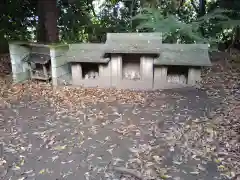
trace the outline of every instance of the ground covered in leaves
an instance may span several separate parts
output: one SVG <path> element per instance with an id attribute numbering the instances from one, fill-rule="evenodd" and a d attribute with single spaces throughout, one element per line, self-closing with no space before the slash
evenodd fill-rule
<path id="1" fill-rule="evenodd" d="M 201 89 L 185 89 L 145 92 L 123 91 L 112 89 L 76 89 L 65 87 L 56 89 L 44 83 L 28 82 L 22 85 L 12 85 L 7 77 L 1 78 L 0 121 L 0 141 L 2 145 L 0 149 L 0 178 L 8 180 L 26 179 L 47 180 L 115 179 L 164 179 L 185 180 L 202 179 L 206 180 L 219 179 L 237 179 L 240 167 L 240 128 L 239 121 L 240 111 L 239 72 L 235 69 L 225 68 L 224 64 L 217 62 L 211 70 L 206 70 Z"/>

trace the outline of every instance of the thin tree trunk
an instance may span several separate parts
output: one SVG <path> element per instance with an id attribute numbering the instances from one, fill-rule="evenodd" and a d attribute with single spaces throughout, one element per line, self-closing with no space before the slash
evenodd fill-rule
<path id="1" fill-rule="evenodd" d="M 201 17 L 205 15 L 206 13 L 206 0 L 199 0 L 199 9 L 198 16 Z"/>

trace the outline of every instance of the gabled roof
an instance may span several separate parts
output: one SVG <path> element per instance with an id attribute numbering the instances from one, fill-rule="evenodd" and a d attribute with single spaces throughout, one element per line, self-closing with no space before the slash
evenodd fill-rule
<path id="1" fill-rule="evenodd" d="M 111 54 L 127 53 L 142 54 L 159 54 L 160 52 L 160 46 L 162 42 L 162 40 L 161 33 L 108 33 L 106 42 L 104 46 L 104 53 Z"/>
<path id="2" fill-rule="evenodd" d="M 177 65 L 196 66 L 211 66 L 211 64 L 208 52 L 208 45 L 206 44 L 162 44 L 161 47 L 161 55 L 155 60 L 154 64 L 161 65 Z"/>
<path id="3" fill-rule="evenodd" d="M 69 46 L 69 50 L 67 54 L 68 58 L 69 57 L 68 61 L 71 62 L 81 62 L 98 63 L 105 63 L 109 61 L 111 59 L 107 58 L 102 58 L 103 56 L 103 45 L 105 44 L 89 43 L 84 43 L 80 44 L 70 44 Z"/>

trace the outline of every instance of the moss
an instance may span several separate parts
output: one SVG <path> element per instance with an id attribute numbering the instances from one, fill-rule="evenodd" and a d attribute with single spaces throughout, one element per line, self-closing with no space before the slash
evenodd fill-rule
<path id="1" fill-rule="evenodd" d="M 68 49 L 69 47 L 69 45 L 67 44 L 61 43 L 45 44 L 33 42 L 21 41 L 10 41 L 7 43 L 12 44 L 21 45 L 34 46 L 35 44 L 38 45 L 48 46 L 49 48 L 56 49 L 60 49 L 58 48 L 62 49 L 66 49 L 64 48 Z"/>
<path id="2" fill-rule="evenodd" d="M 30 43 L 26 41 L 8 41 L 8 44 L 12 44 L 21 45 L 26 45 Z"/>
<path id="3" fill-rule="evenodd" d="M 57 43 L 53 43 L 55 44 L 49 44 L 50 49 L 67 49 L 65 50 L 69 49 L 69 44 Z"/>

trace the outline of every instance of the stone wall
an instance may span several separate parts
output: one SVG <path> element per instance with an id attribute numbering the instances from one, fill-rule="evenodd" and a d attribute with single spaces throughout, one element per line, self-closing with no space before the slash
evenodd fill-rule
<path id="1" fill-rule="evenodd" d="M 28 65 L 25 61 L 24 63 L 23 60 L 30 52 L 30 48 L 27 47 L 22 44 L 24 43 L 10 43 L 9 45 L 10 59 L 11 57 L 12 72 L 13 82 L 16 83 L 22 82 L 29 79 L 30 75 Z"/>
<path id="2" fill-rule="evenodd" d="M 174 88 L 171 84 L 167 83 L 167 66 L 158 66 L 154 65 L 154 61 L 153 57 L 146 57 L 144 56 L 140 57 L 140 73 L 141 77 L 140 80 L 131 80 L 123 78 L 123 64 L 121 55 L 112 55 L 111 60 L 107 63 L 99 63 L 98 66 L 99 73 L 99 77 L 95 79 L 84 79 L 82 76 L 82 68 L 81 63 L 69 63 L 68 60 L 71 54 L 68 53 L 69 49 L 69 45 L 49 46 L 45 46 L 41 48 L 39 45 L 36 48 L 37 53 L 50 54 L 51 58 L 51 66 L 52 82 L 54 86 L 59 85 L 65 85 L 69 84 L 78 85 L 82 85 L 86 87 L 95 87 L 97 86 L 105 88 L 106 87 L 113 87 L 123 89 L 140 89 L 144 90 L 153 89 L 157 89 Z M 28 64 L 22 60 L 31 52 L 35 51 L 34 48 L 30 48 L 26 43 L 10 43 L 9 47 L 11 62 L 13 79 L 14 83 L 21 82 L 30 78 L 29 69 Z M 201 68 L 195 67 L 189 67 L 187 79 L 187 85 L 191 86 L 195 86 L 197 82 L 201 80 Z M 182 87 L 186 85 L 179 84 L 175 87 Z M 131 63 L 128 65 L 131 66 Z"/>
<path id="3" fill-rule="evenodd" d="M 50 47 L 51 64 L 52 78 L 52 82 L 54 86 L 59 85 L 65 85 L 70 83 L 71 79 L 71 69 L 70 65 L 67 61 L 68 57 L 69 58 L 66 53 L 68 52 L 69 46 L 67 45 L 60 45 L 58 46 Z"/>

